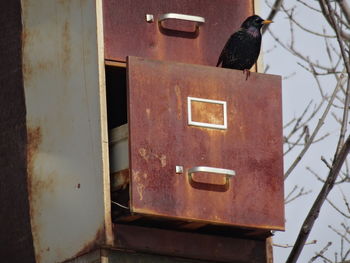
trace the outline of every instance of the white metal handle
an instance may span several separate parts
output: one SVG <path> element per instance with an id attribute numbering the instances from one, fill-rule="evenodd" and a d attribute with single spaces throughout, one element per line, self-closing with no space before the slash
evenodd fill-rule
<path id="1" fill-rule="evenodd" d="M 198 166 L 191 168 L 188 171 L 189 176 L 190 175 L 197 172 L 204 172 L 220 174 L 226 175 L 229 179 L 230 178 L 234 176 L 235 176 L 235 171 L 233 170 L 228 169 L 218 168 L 203 166 Z"/>
<path id="2" fill-rule="evenodd" d="M 188 171 L 188 176 L 190 180 L 193 180 L 192 175 L 194 173 L 200 172 L 204 172 L 218 174 L 225 175 L 225 181 L 224 185 L 228 186 L 229 184 L 229 179 L 230 179 L 237 174 L 234 172 L 236 171 L 228 169 L 218 168 L 203 166 L 195 166 L 197 167 L 190 168 Z"/>
<path id="3" fill-rule="evenodd" d="M 158 20 L 160 24 L 163 20 L 173 19 L 186 21 L 193 22 L 197 23 L 197 27 L 204 23 L 205 23 L 205 18 L 203 17 L 198 16 L 181 14 L 175 13 L 168 13 L 160 15 Z"/>

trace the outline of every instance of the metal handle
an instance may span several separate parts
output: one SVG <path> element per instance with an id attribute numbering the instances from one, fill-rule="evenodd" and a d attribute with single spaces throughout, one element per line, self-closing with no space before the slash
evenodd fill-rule
<path id="1" fill-rule="evenodd" d="M 210 173 L 223 174 L 230 178 L 236 175 L 234 170 L 219 168 L 210 167 L 202 166 L 195 166 L 197 167 L 190 168 L 188 171 L 188 173 L 189 175 L 193 173 L 200 172 L 206 172 Z"/>
<path id="2" fill-rule="evenodd" d="M 159 22 L 160 23 L 165 20 L 172 19 L 182 20 L 186 21 L 198 23 L 196 25 L 198 28 L 201 24 L 205 23 L 205 18 L 199 16 L 189 15 L 174 13 L 168 13 L 160 15 L 158 20 Z"/>
<path id="3" fill-rule="evenodd" d="M 202 166 L 195 166 L 197 167 L 190 168 L 188 171 L 188 175 L 191 180 L 193 180 L 192 178 L 192 174 L 198 172 L 204 172 L 220 174 L 226 175 L 225 178 L 225 185 L 228 185 L 229 181 L 229 179 L 236 175 L 235 171 L 234 170 L 219 168 L 210 167 Z"/>

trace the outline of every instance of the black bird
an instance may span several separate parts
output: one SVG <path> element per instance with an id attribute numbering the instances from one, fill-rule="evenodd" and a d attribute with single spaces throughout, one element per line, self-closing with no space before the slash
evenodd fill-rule
<path id="1" fill-rule="evenodd" d="M 256 63 L 260 52 L 261 42 L 261 29 L 264 24 L 268 24 L 273 22 L 270 20 L 265 20 L 260 17 L 256 15 L 254 15 L 247 18 L 242 24 L 239 30 L 232 34 L 226 43 L 221 53 L 216 66 L 218 67 L 221 63 L 223 68 L 228 68 L 240 70 L 247 74 L 246 78 L 247 80 L 250 73 L 249 69 Z"/>

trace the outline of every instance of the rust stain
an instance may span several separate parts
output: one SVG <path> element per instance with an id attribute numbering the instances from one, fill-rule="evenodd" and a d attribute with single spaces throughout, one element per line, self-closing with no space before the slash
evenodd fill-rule
<path id="1" fill-rule="evenodd" d="M 178 120 L 182 120 L 183 115 L 182 110 L 182 104 L 181 89 L 179 85 L 175 85 L 174 89 L 175 89 L 176 98 L 177 108 L 177 118 Z"/>
<path id="2" fill-rule="evenodd" d="M 29 44 L 27 44 L 32 35 L 33 34 L 29 33 L 29 30 L 25 28 L 25 26 L 23 27 L 22 36 L 22 50 L 24 50 L 24 48 Z M 32 67 L 27 64 L 28 63 L 23 63 L 23 76 L 24 80 L 28 80 L 32 74 Z M 26 61 L 25 57 L 26 53 L 24 51 L 23 53 L 23 57 L 24 55 L 23 61 Z M 28 1 L 23 1 L 23 4 L 27 2 Z M 22 9 L 25 10 L 27 9 Z"/>
<path id="3" fill-rule="evenodd" d="M 147 153 L 147 150 L 144 148 L 140 148 L 139 151 L 140 156 L 146 161 L 148 161 L 149 157 Z"/>
<path id="4" fill-rule="evenodd" d="M 27 169 L 28 191 L 28 197 L 30 205 L 30 216 L 33 239 L 35 246 L 35 256 L 38 263 L 42 262 L 42 254 L 46 253 L 47 249 L 42 246 L 41 242 L 40 233 L 42 233 L 41 228 L 40 222 L 38 222 L 38 218 L 40 217 L 41 211 L 43 208 L 41 203 L 43 199 L 43 194 L 54 191 L 56 183 L 55 180 L 57 176 L 54 172 L 45 174 L 45 179 L 39 177 L 43 175 L 35 172 L 36 160 L 42 140 L 42 133 L 40 127 L 32 127 L 28 126 L 27 131 Z"/>
<path id="5" fill-rule="evenodd" d="M 99 247 L 100 245 L 104 243 L 105 238 L 105 228 L 103 223 L 96 232 L 96 233 L 93 239 L 85 243 L 79 251 L 78 253 L 77 253 L 72 257 L 62 262 L 68 262 L 74 259 L 91 251 Z"/>
<path id="6" fill-rule="evenodd" d="M 161 166 L 164 167 L 166 166 L 166 156 L 162 154 L 160 158 L 159 157 L 161 164 Z"/>
<path id="7" fill-rule="evenodd" d="M 159 160 L 162 168 L 163 168 L 165 167 L 167 162 L 166 160 L 166 156 L 163 154 L 159 155 L 155 154 L 153 154 L 154 156 L 155 157 Z"/>
<path id="8" fill-rule="evenodd" d="M 201 102 L 197 101 L 193 101 L 191 104 L 192 118 L 192 120 L 199 122 L 206 123 L 216 124 L 220 125 L 224 124 L 224 109 L 223 105 L 214 103 Z"/>
<path id="9" fill-rule="evenodd" d="M 55 62 L 50 58 L 47 58 L 35 61 L 32 61 L 31 56 L 26 54 L 31 54 L 32 52 L 33 51 L 29 49 L 34 45 L 31 43 L 40 37 L 40 33 L 36 30 L 30 30 L 24 27 L 22 34 L 22 50 L 27 49 L 23 54 L 24 58 L 23 59 L 23 77 L 25 81 L 29 81 L 32 77 L 34 73 L 41 74 L 41 71 L 51 69 Z"/>
<path id="10" fill-rule="evenodd" d="M 38 233 L 39 227 L 35 222 L 33 218 L 35 214 L 35 200 L 33 182 L 33 176 L 34 164 L 38 149 L 42 141 L 42 135 L 40 127 L 32 128 L 28 127 L 27 134 L 27 167 L 28 193 L 28 197 L 30 205 L 30 213 L 32 230 L 33 240 L 36 246 L 36 247 L 40 247 L 40 241 L 38 237 Z M 36 262 L 41 262 L 41 254 L 36 249 L 35 251 Z"/>
<path id="11" fill-rule="evenodd" d="M 167 159 L 165 155 L 164 154 L 160 154 L 160 155 L 154 153 L 148 154 L 147 149 L 143 148 L 141 148 L 138 150 L 141 157 L 147 162 L 149 161 L 150 156 L 151 154 L 151 158 L 155 158 L 159 160 L 162 168 L 166 166 L 167 162 L 166 159 Z"/>
<path id="12" fill-rule="evenodd" d="M 27 80 L 28 81 L 31 77 L 33 73 L 32 66 L 27 64 L 28 63 L 23 63 L 23 68 L 22 66 L 23 74 L 23 78 L 25 82 Z"/>
<path id="13" fill-rule="evenodd" d="M 71 52 L 71 46 L 70 42 L 71 40 L 70 38 L 69 25 L 68 21 L 65 21 L 63 28 L 62 36 L 63 42 L 63 48 L 62 52 L 63 52 L 62 56 L 63 64 L 63 71 L 68 74 L 69 73 L 69 69 Z"/>
<path id="14" fill-rule="evenodd" d="M 139 195 L 139 200 L 142 201 L 143 199 L 143 192 L 145 188 L 146 187 L 142 184 L 143 180 L 142 179 L 139 171 L 134 171 L 133 169 L 133 179 L 134 179 L 137 186 L 137 191 Z"/>

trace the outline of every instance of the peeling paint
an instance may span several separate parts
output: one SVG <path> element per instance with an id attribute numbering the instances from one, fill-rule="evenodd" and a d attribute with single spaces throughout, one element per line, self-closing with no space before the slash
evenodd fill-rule
<path id="1" fill-rule="evenodd" d="M 178 120 L 182 120 L 183 116 L 182 107 L 184 106 L 182 106 L 181 89 L 179 85 L 175 85 L 174 89 L 175 89 L 176 98 L 177 110 L 177 118 Z"/>
<path id="2" fill-rule="evenodd" d="M 140 156 L 146 161 L 148 161 L 149 157 L 147 153 L 147 150 L 144 148 L 140 148 L 139 151 Z"/>
<path id="3" fill-rule="evenodd" d="M 151 110 L 148 108 L 147 107 L 146 112 L 147 118 L 150 119 Z"/>
<path id="4" fill-rule="evenodd" d="M 146 187 L 142 184 L 140 182 L 137 186 L 137 190 L 139 195 L 139 200 L 142 201 L 143 199 L 143 192 L 145 188 Z"/>
<path id="5" fill-rule="evenodd" d="M 167 163 L 166 159 L 167 159 L 165 155 L 163 154 L 159 155 L 155 154 L 152 155 L 155 156 L 160 162 L 162 168 L 163 168 L 165 167 Z"/>
<path id="6" fill-rule="evenodd" d="M 137 187 L 136 188 L 139 195 L 139 200 L 142 201 L 143 199 L 143 192 L 145 188 L 145 187 L 142 183 L 143 179 L 141 179 L 141 176 L 139 171 L 134 171 L 133 169 L 133 180 L 134 178 L 136 185 L 137 183 Z"/>

